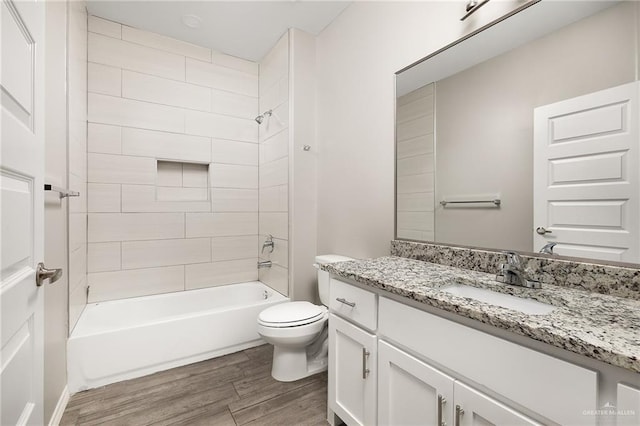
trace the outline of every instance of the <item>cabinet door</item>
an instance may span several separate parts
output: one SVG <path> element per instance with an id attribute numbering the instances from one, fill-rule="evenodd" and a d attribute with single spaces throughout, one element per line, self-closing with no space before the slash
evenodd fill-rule
<path id="1" fill-rule="evenodd" d="M 394 347 L 383 341 L 379 341 L 378 350 L 378 419 L 380 425 L 435 425 L 439 426 L 452 423 L 453 415 L 453 397 L 454 379 L 414 357 Z"/>
<path id="2" fill-rule="evenodd" d="M 511 426 L 520 425 L 539 425 L 541 424 L 509 407 L 461 383 L 456 381 L 454 385 L 455 404 L 454 411 L 454 426 L 470 426 L 507 425 Z"/>
<path id="3" fill-rule="evenodd" d="M 624 384 L 618 382 L 617 389 L 617 402 L 616 407 L 614 410 L 617 415 L 617 426 L 628 425 L 635 425 L 636 426 L 640 424 L 640 389 Z"/>
<path id="4" fill-rule="evenodd" d="M 376 336 L 368 333 L 358 327 L 343 320 L 333 314 L 330 314 L 329 323 L 329 357 L 328 388 L 329 408 L 343 420 L 347 425 L 376 425 L 376 412 L 375 408 L 376 398 Z"/>

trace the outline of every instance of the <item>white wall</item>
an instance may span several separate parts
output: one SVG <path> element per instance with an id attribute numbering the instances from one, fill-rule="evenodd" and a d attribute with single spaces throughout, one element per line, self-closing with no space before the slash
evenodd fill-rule
<path id="1" fill-rule="evenodd" d="M 209 49 L 90 16 L 89 23 L 89 174 L 89 301 L 98 301 L 257 280 L 258 216 L 258 127 L 253 118 L 258 114 L 258 67 L 256 63 L 213 52 Z"/>
<path id="2" fill-rule="evenodd" d="M 318 89 L 318 140 L 319 148 L 318 193 L 318 252 L 330 252 L 359 257 L 370 257 L 388 254 L 394 227 L 394 73 L 404 67 L 453 41 L 462 35 L 490 21 L 522 1 L 491 2 L 466 21 L 460 21 L 466 2 L 354 2 L 317 37 Z"/>
<path id="3" fill-rule="evenodd" d="M 72 330 L 86 304 L 87 270 L 87 109 L 87 14 L 84 2 L 69 2 L 67 30 L 67 59 L 68 133 L 67 138 L 68 148 L 68 186 L 71 190 L 80 192 L 80 197 L 69 198 L 69 267 L 68 271 L 69 287 L 69 326 Z M 64 108 L 61 104 L 56 108 Z"/>
<path id="4" fill-rule="evenodd" d="M 66 386 L 66 345 L 68 333 L 68 298 L 69 280 L 67 266 L 68 259 L 67 222 L 68 209 L 66 200 L 61 200 L 57 192 L 45 192 L 45 210 L 44 263 L 50 268 L 63 268 L 63 275 L 57 282 L 43 286 L 45 294 L 44 367 L 44 420 L 48 423 Z M 66 48 L 67 2 L 46 2 L 46 40 L 45 127 L 45 182 L 61 187 L 67 187 L 67 124 L 66 101 Z"/>

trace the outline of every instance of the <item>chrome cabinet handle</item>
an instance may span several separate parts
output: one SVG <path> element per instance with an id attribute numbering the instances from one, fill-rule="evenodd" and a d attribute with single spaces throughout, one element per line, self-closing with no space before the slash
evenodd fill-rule
<path id="1" fill-rule="evenodd" d="M 536 229 L 536 233 L 540 235 L 544 235 L 550 233 L 552 233 L 552 231 L 548 230 L 543 227 L 537 227 Z"/>
<path id="2" fill-rule="evenodd" d="M 443 409 L 444 405 L 446 402 L 446 398 L 439 394 L 438 393 L 438 397 L 437 418 L 437 422 L 438 426 L 446 426 L 446 422 L 443 421 Z"/>
<path id="3" fill-rule="evenodd" d="M 464 411 L 460 405 L 456 405 L 455 414 L 455 421 L 454 426 L 460 426 L 460 424 L 461 418 L 464 413 Z"/>
<path id="4" fill-rule="evenodd" d="M 38 287 L 43 285 L 44 280 L 49 279 L 51 284 L 55 282 L 61 278 L 63 270 L 61 269 L 47 269 L 41 261 L 37 266 L 36 273 L 36 284 Z"/>
<path id="5" fill-rule="evenodd" d="M 355 302 L 350 302 L 343 298 L 336 298 L 337 301 L 353 308 L 354 306 L 355 308 L 356 304 Z"/>
<path id="6" fill-rule="evenodd" d="M 368 358 L 370 354 L 371 353 L 365 349 L 367 348 L 362 348 L 362 379 L 366 379 L 370 371 L 367 367 L 367 358 Z"/>

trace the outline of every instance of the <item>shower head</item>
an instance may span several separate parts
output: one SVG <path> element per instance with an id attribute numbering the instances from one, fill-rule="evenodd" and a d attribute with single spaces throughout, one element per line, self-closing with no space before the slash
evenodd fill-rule
<path id="1" fill-rule="evenodd" d="M 264 121 L 265 117 L 270 116 L 273 114 L 272 110 L 269 110 L 256 117 L 255 120 L 258 124 L 260 124 Z"/>

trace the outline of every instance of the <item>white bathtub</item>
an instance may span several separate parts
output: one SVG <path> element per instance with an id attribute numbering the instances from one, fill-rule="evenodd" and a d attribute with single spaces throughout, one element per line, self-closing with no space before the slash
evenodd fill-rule
<path id="1" fill-rule="evenodd" d="M 68 341 L 68 386 L 71 393 L 120 381 L 246 349 L 263 343 L 257 332 L 257 317 L 260 311 L 275 304 L 290 300 L 259 282 L 251 282 L 210 288 L 89 304 L 83 312 Z"/>

